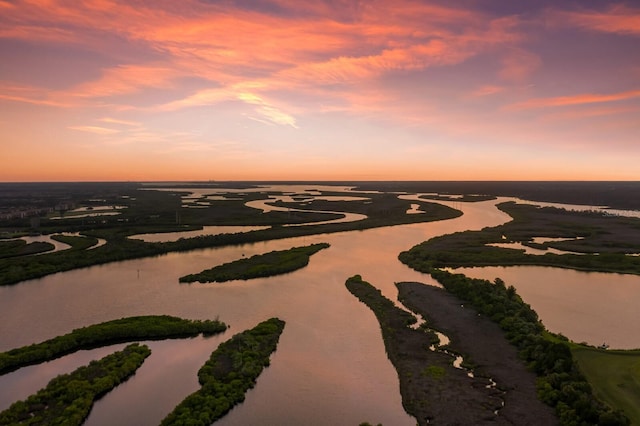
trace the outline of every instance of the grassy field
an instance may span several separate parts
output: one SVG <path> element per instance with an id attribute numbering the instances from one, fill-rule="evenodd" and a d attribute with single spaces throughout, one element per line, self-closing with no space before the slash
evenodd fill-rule
<path id="1" fill-rule="evenodd" d="M 596 396 L 611 406 L 621 408 L 630 419 L 632 425 L 640 425 L 640 350 L 627 351 L 607 350 L 579 346 L 572 348 L 575 359 L 591 385 Z"/>

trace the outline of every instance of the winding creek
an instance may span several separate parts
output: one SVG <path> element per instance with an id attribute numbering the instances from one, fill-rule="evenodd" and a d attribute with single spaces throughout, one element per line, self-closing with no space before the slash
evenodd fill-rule
<path id="1" fill-rule="evenodd" d="M 406 267 L 397 260 L 398 253 L 436 235 L 502 224 L 511 218 L 495 208 L 496 201 L 454 204 L 465 212 L 463 216 L 453 220 L 311 236 L 187 252 L 114 263 L 61 273 L 11 286 L 0 287 L 0 351 L 48 339 L 78 327 L 131 315 L 166 314 L 195 319 L 218 318 L 232 326 L 223 336 L 151 342 L 152 354 L 135 376 L 96 403 L 86 425 L 136 424 L 155 425 L 187 395 L 198 388 L 196 372 L 220 342 L 275 315 L 287 323 L 270 365 L 259 378 L 257 386 L 248 393 L 245 402 L 235 408 L 216 425 L 284 424 L 353 425 L 363 422 L 414 426 L 415 420 L 405 413 L 401 403 L 397 374 L 387 358 L 377 322 L 372 312 L 349 293 L 344 284 L 347 278 L 358 273 L 391 300 L 397 300 L 396 281 L 417 281 L 434 284 L 431 278 Z M 522 267 L 518 268 L 478 268 L 464 272 L 494 278 L 499 275 L 530 303 L 550 330 L 561 332 L 573 340 L 624 348 L 640 347 L 640 317 L 636 308 L 640 300 L 640 277 L 577 272 L 552 268 Z M 178 277 L 242 257 L 325 241 L 332 247 L 313 255 L 307 268 L 282 276 L 217 284 L 178 284 Z M 109 347 L 77 354 L 0 376 L 0 410 L 43 387 L 49 379 L 105 354 Z"/>

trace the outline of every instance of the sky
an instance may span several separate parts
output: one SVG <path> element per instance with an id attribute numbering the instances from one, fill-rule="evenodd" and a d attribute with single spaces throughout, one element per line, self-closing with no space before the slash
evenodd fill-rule
<path id="1" fill-rule="evenodd" d="M 0 181 L 339 180 L 640 180 L 640 2 L 471 0 L 449 1 L 390 0 L 352 1 L 238 0 L 0 0 Z"/>

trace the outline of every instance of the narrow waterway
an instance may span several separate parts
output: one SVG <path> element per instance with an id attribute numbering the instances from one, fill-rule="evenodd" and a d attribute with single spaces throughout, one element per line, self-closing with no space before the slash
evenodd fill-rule
<path id="1" fill-rule="evenodd" d="M 6 350 L 66 333 L 78 327 L 132 315 L 166 314 L 195 319 L 218 318 L 232 327 L 224 335 L 212 338 L 156 342 L 151 357 L 133 378 L 106 396 L 95 405 L 87 425 L 133 424 L 154 426 L 185 396 L 198 388 L 196 372 L 221 341 L 270 317 L 277 316 L 287 323 L 276 352 L 244 402 L 216 424 L 227 425 L 273 424 L 352 425 L 366 422 L 390 425 L 414 425 L 416 421 L 405 413 L 401 404 L 397 374 L 386 356 L 377 321 L 371 311 L 348 292 L 344 284 L 348 277 L 357 274 L 380 289 L 388 299 L 397 300 L 396 281 L 416 281 L 434 284 L 431 278 L 408 268 L 397 260 L 398 253 L 434 236 L 459 231 L 497 225 L 511 219 L 495 208 L 496 201 L 454 204 L 466 214 L 453 220 L 305 237 L 163 255 L 158 257 L 126 261 L 61 273 L 7 287 L 0 287 L 0 351 Z M 314 255 L 306 268 L 283 276 L 218 284 L 178 284 L 178 277 L 239 258 L 316 242 L 330 242 L 331 247 Z M 47 365 L 30 367 L 29 375 L 41 377 L 43 383 L 57 374 L 69 371 L 86 361 L 80 359 L 76 366 L 72 361 L 57 369 Z M 41 385 L 22 385 L 18 373 L 7 382 L 7 375 L 0 377 L 0 389 L 19 389 L 33 394 Z M 635 307 L 640 301 L 640 276 L 624 289 L 626 296 L 621 302 Z M 632 325 L 623 322 L 618 325 L 629 341 L 634 342 L 638 322 Z M 0 410 L 20 398 L 10 391 L 0 393 Z M 545 320 L 544 310 L 524 296 Z M 607 278 L 610 293 L 616 280 Z"/>

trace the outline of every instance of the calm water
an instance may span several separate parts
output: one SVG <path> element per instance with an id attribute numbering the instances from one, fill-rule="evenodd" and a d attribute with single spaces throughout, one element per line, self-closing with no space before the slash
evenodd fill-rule
<path id="1" fill-rule="evenodd" d="M 216 225 L 212 226 L 203 226 L 203 228 L 198 230 L 161 233 L 142 234 L 132 235 L 128 238 L 137 239 L 147 242 L 167 242 L 176 241 L 181 238 L 192 238 L 197 236 L 208 235 L 231 234 L 248 232 L 256 230 L 261 230 L 270 228 L 270 226 L 223 226 Z"/>
<path id="2" fill-rule="evenodd" d="M 272 316 L 278 316 L 287 322 L 276 353 L 243 404 L 237 407 L 217 424 L 230 425 L 272 424 L 353 425 L 366 421 L 388 425 L 415 425 L 415 420 L 406 414 L 401 405 L 397 375 L 386 355 L 376 319 L 370 311 L 346 290 L 344 283 L 349 276 L 360 274 L 390 298 L 396 299 L 395 281 L 419 281 L 433 283 L 431 279 L 402 265 L 396 258 L 399 252 L 436 235 L 500 224 L 510 218 L 493 207 L 495 201 L 470 204 L 456 203 L 466 214 L 454 220 L 306 237 L 225 248 L 208 249 L 116 263 L 67 272 L 0 289 L 0 350 L 6 350 L 66 333 L 74 328 L 125 316 L 149 314 L 167 314 L 196 319 L 219 318 L 232 326 L 223 336 L 150 343 L 153 353 L 135 376 L 95 404 L 87 425 L 156 424 L 185 396 L 198 388 L 196 372 L 219 342 Z M 284 276 L 219 284 L 178 284 L 178 277 L 242 257 L 316 242 L 329 242 L 331 247 L 314 255 L 308 267 Z M 0 394 L 0 409 L 36 390 L 58 373 L 69 371 L 86 362 L 82 354 L 76 361 L 63 359 L 0 377 L 0 389 L 12 389 Z M 617 286 L 618 274 L 584 274 L 584 281 L 595 287 L 607 286 L 608 290 L 599 295 L 600 303 L 618 303 L 634 307 L 640 300 L 640 278 L 633 276 L 628 286 Z M 637 327 L 616 315 L 622 309 L 613 309 L 609 319 L 627 339 L 621 347 L 639 346 Z M 550 290 L 547 301 L 534 302 L 523 292 L 523 296 L 540 314 L 547 327 L 557 332 L 547 320 L 543 306 L 556 299 L 567 298 L 581 304 L 580 299 Z M 613 287 L 624 293 L 621 299 L 610 299 Z M 522 274 L 539 274 L 536 268 Z M 593 344 L 603 343 L 598 335 Z M 614 340 L 607 337 L 607 342 L 613 346 Z M 562 331 L 575 340 L 582 340 Z"/>
<path id="3" fill-rule="evenodd" d="M 502 278 L 506 283 L 515 287 L 524 300 L 534 308 L 547 328 L 552 331 L 561 333 L 575 341 L 598 345 L 605 343 L 614 348 L 633 349 L 640 348 L 640 311 L 637 306 L 640 301 L 640 277 L 631 275 L 574 271 L 575 270 L 526 266 L 504 267 L 462 268 L 455 271 L 473 277 L 493 280 L 497 277 Z"/>

